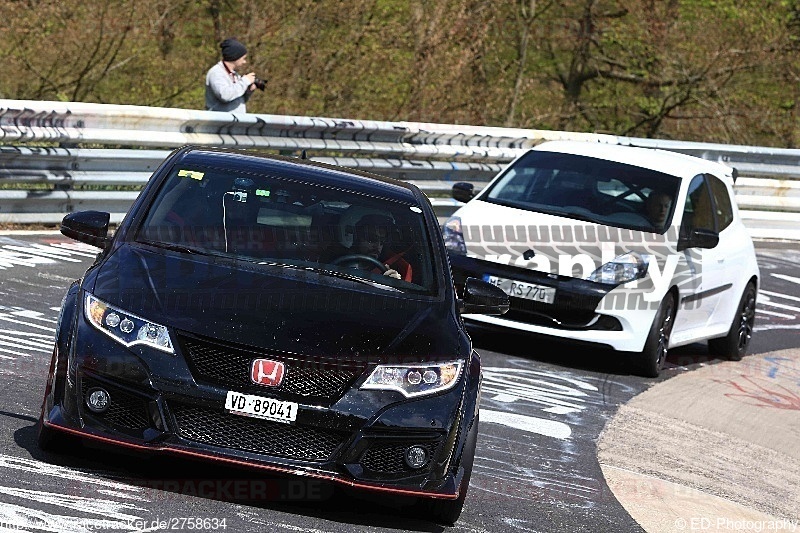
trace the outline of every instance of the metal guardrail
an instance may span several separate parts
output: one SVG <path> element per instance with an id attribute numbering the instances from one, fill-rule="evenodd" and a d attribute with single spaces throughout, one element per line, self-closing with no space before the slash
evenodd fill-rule
<path id="1" fill-rule="evenodd" d="M 326 118 L 226 113 L 165 108 L 78 103 L 0 100 L 0 185 L 0 222 L 51 223 L 60 221 L 65 213 L 81 209 L 99 209 L 112 212 L 112 220 L 120 221 L 138 193 L 135 189 L 143 185 L 172 148 L 188 144 L 276 150 L 298 154 L 305 149 L 314 160 L 370 171 L 415 183 L 427 194 L 442 218 L 461 205 L 448 195 L 454 181 L 471 181 L 479 189 L 513 158 L 541 141 L 566 139 L 657 148 L 698 156 L 736 167 L 740 175 L 735 190 L 740 210 L 754 237 L 800 240 L 800 150 L 633 138 L 599 134 L 406 122 L 387 122 Z M 110 146 L 107 148 L 77 148 L 88 145 Z"/>

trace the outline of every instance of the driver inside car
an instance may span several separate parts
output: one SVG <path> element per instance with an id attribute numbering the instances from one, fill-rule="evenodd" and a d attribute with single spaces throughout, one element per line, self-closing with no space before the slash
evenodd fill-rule
<path id="1" fill-rule="evenodd" d="M 378 273 L 398 279 L 402 279 L 406 281 L 411 281 L 412 277 L 411 265 L 403 257 L 403 252 L 397 253 L 390 250 L 388 245 L 389 237 L 394 229 L 394 224 L 391 218 L 377 214 L 368 214 L 360 218 L 354 226 L 353 244 L 349 250 L 349 254 L 366 256 L 374 259 L 386 268 L 380 269 L 371 263 L 363 262 L 363 268 Z"/>
<path id="2" fill-rule="evenodd" d="M 654 190 L 650 194 L 645 200 L 644 204 L 646 216 L 656 229 L 661 230 L 666 222 L 668 216 L 672 205 L 672 197 L 664 191 Z"/>

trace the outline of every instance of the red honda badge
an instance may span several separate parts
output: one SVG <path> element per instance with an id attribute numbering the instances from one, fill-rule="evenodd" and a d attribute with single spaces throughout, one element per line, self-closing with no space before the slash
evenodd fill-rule
<path id="1" fill-rule="evenodd" d="M 275 387 L 281 384 L 283 377 L 285 368 L 282 362 L 263 359 L 256 359 L 252 361 L 251 370 L 251 380 L 256 384 Z"/>

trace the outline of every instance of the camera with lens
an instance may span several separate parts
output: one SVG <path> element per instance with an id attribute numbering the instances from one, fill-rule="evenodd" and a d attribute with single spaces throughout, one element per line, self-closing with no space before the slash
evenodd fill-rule
<path id="1" fill-rule="evenodd" d="M 254 82 L 253 82 L 257 89 L 258 89 L 264 92 L 267 81 L 258 77 L 255 77 Z"/>

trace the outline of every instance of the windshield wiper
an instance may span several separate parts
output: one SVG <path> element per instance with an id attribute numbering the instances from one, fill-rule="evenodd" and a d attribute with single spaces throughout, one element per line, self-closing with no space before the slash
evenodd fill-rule
<path id="1" fill-rule="evenodd" d="M 175 251 L 191 254 L 195 254 L 206 255 L 202 251 L 189 247 L 172 243 L 167 243 L 159 241 L 141 240 L 139 242 L 153 246 L 170 250 Z"/>
<path id="2" fill-rule="evenodd" d="M 362 277 L 355 275 L 333 270 L 310 266 L 302 266 L 284 263 L 261 261 L 257 263 L 278 267 L 312 272 L 328 276 L 347 280 L 368 285 L 373 287 L 395 292 L 403 292 L 402 290 Z"/>

